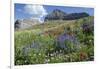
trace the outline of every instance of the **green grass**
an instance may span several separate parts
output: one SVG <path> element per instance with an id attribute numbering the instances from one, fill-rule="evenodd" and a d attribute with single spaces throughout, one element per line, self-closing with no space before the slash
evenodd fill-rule
<path id="1" fill-rule="evenodd" d="M 35 25 L 32 27 L 27 29 L 15 31 L 14 35 L 15 53 L 15 65 L 20 65 L 37 64 L 54 63 L 73 62 L 88 61 L 93 61 L 94 59 L 94 39 L 93 28 L 91 31 L 90 28 L 87 30 L 90 30 L 89 32 L 85 31 L 83 31 L 82 25 L 86 23 L 88 25 L 92 25 L 93 19 L 93 17 L 86 17 L 81 19 L 69 21 L 60 21 L 58 20 L 45 22 L 45 23 L 41 25 L 42 24 Z M 74 42 L 67 41 L 69 40 L 64 41 L 66 48 L 63 48 L 59 46 L 60 41 L 59 43 L 57 40 L 58 37 L 63 34 L 64 33 L 65 33 L 71 36 L 75 36 L 77 39 L 79 43 L 78 45 L 73 43 Z M 34 44 L 34 48 L 33 49 L 32 44 Z"/>

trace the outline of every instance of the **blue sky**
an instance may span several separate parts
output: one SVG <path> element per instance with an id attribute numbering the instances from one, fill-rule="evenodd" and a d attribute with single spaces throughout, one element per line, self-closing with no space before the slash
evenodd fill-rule
<path id="1" fill-rule="evenodd" d="M 15 4 L 15 10 L 14 8 L 15 14 L 15 20 L 18 19 L 26 19 L 31 17 L 35 18 L 33 17 L 37 18 L 42 17 L 42 20 L 44 16 L 50 13 L 55 9 L 59 9 L 67 13 L 76 13 L 85 12 L 92 16 L 94 15 L 94 9 L 92 8 L 76 7 L 62 6 L 55 6 L 45 5 L 34 8 L 33 6 L 31 7 L 32 6 L 28 7 L 30 6 L 27 7 L 27 4 Z M 39 14 L 37 13 L 35 12 L 39 12 Z M 31 10 L 32 7 L 33 10 Z M 35 11 L 36 8 L 37 11 Z M 35 16 L 34 17 L 34 15 L 35 15 Z M 43 16 L 40 16 L 41 15 Z"/>

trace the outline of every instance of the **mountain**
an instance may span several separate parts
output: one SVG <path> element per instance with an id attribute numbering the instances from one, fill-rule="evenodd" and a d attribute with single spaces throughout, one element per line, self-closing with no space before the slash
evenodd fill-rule
<path id="1" fill-rule="evenodd" d="M 60 9 L 56 9 L 54 10 L 44 18 L 44 21 L 57 20 L 72 20 L 79 19 L 84 17 L 88 17 L 90 15 L 86 13 L 85 12 L 77 13 L 72 13 L 68 14 L 63 11 L 59 10 Z M 24 29 L 32 27 L 33 25 L 40 24 L 39 20 L 35 18 L 28 18 L 30 19 L 26 19 L 16 20 L 15 23 L 15 29 Z"/>
<path id="2" fill-rule="evenodd" d="M 88 17 L 90 15 L 84 12 L 80 12 L 82 13 L 73 13 L 66 15 L 65 15 L 63 20 L 72 20 L 79 19 L 84 17 Z"/>
<path id="3" fill-rule="evenodd" d="M 58 9 L 53 10 L 50 14 L 49 14 L 45 17 L 45 21 L 52 20 L 71 20 L 78 19 L 89 16 L 90 15 L 84 12 L 78 13 L 72 13 L 68 14 Z"/>
<path id="4" fill-rule="evenodd" d="M 52 12 L 45 17 L 45 21 L 48 20 L 54 20 L 63 19 L 64 15 L 68 15 L 66 13 L 58 9 L 54 9 L 56 10 L 52 10 L 54 11 Z"/>
<path id="5" fill-rule="evenodd" d="M 32 26 L 40 23 L 37 19 L 33 18 L 35 19 L 23 19 L 19 20 L 19 19 L 15 21 L 15 25 L 14 23 L 15 26 L 15 29 L 24 29 L 32 27 Z"/>

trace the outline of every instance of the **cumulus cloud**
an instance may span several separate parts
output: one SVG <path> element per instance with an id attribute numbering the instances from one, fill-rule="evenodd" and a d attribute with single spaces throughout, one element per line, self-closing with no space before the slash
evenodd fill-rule
<path id="1" fill-rule="evenodd" d="M 41 5 L 25 5 L 24 9 L 27 14 L 32 15 L 31 19 L 32 17 L 34 20 L 34 18 L 39 20 L 37 21 L 43 22 L 44 20 L 45 19 L 41 19 L 48 14 L 47 13 L 43 6 Z"/>

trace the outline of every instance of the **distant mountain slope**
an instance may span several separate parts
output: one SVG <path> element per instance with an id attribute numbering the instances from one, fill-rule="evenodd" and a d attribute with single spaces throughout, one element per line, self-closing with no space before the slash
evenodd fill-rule
<path id="1" fill-rule="evenodd" d="M 67 15 L 66 13 L 58 9 L 54 9 L 56 10 L 53 10 L 53 12 L 49 14 L 45 17 L 45 20 L 54 20 L 63 19 L 64 16 Z"/>
<path id="2" fill-rule="evenodd" d="M 39 24 L 39 21 L 35 19 L 25 19 L 21 20 L 16 20 L 15 23 L 15 29 L 24 29 L 29 28 L 36 24 Z"/>
<path id="3" fill-rule="evenodd" d="M 54 9 L 56 10 L 52 10 L 54 11 L 52 12 L 45 17 L 45 21 L 50 20 L 61 20 L 59 19 L 64 20 L 71 20 L 78 19 L 89 16 L 90 15 L 84 12 L 78 13 L 72 13 L 68 14 L 58 9 Z"/>
<path id="4" fill-rule="evenodd" d="M 56 20 L 61 20 L 59 21 L 64 20 L 72 20 L 79 19 L 84 17 L 88 17 L 90 15 L 84 12 L 78 13 L 72 13 L 68 14 L 63 11 L 59 10 L 60 9 L 56 9 L 54 10 L 44 18 L 44 22 L 45 24 L 47 20 L 47 22 L 53 20 L 54 22 L 54 20 L 58 22 L 56 23 L 60 22 Z M 15 23 L 15 29 L 25 29 L 30 28 L 37 24 L 40 24 L 40 22 L 36 19 L 35 18 L 31 19 L 30 18 L 28 19 L 16 20 Z"/>

